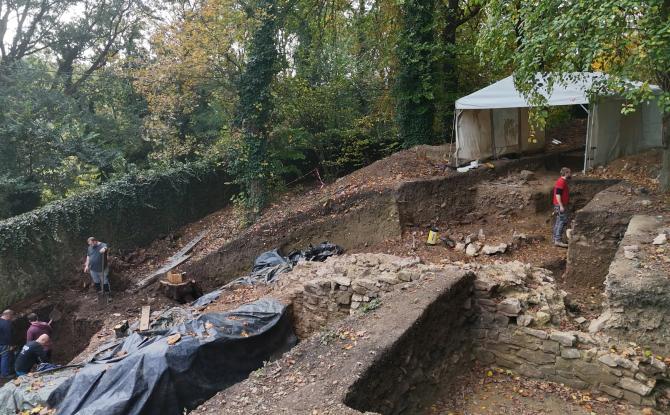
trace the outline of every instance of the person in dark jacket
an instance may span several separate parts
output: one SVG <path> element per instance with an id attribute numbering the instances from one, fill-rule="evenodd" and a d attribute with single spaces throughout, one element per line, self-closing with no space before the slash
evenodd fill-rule
<path id="1" fill-rule="evenodd" d="M 19 353 L 16 360 L 15 367 L 15 371 L 18 376 L 24 375 L 30 372 L 34 365 L 48 362 L 48 358 L 46 352 L 45 347 L 50 346 L 50 338 L 47 334 L 43 334 L 35 341 L 31 341 L 25 344 Z"/>
<path id="2" fill-rule="evenodd" d="M 30 324 L 26 334 L 26 343 L 37 340 L 42 334 L 46 334 L 52 337 L 52 329 L 51 325 L 52 321 L 46 322 L 39 321 L 38 316 L 34 313 L 30 313 L 27 317 Z M 51 354 L 51 349 L 49 344 L 45 348 L 48 357 L 50 358 Z"/>
<path id="3" fill-rule="evenodd" d="M 4 379 L 8 379 L 12 377 L 11 368 L 13 353 L 13 338 L 12 323 L 15 317 L 14 311 L 8 309 L 4 311 L 0 317 L 0 376 Z"/>
<path id="4" fill-rule="evenodd" d="M 109 272 L 108 262 L 107 260 L 108 248 L 107 244 L 99 241 L 94 237 L 90 237 L 86 240 L 88 245 L 87 254 L 84 266 L 84 272 L 90 274 L 99 297 L 100 300 L 105 293 L 110 299 L 110 287 L 108 278 Z"/>

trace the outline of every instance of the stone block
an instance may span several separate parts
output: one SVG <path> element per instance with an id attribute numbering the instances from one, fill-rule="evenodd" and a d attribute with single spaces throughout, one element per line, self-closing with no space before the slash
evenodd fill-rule
<path id="1" fill-rule="evenodd" d="M 541 341 L 534 337 L 528 335 L 520 331 L 516 331 L 508 338 L 507 342 L 514 345 L 532 350 L 539 350 Z"/>
<path id="2" fill-rule="evenodd" d="M 560 383 L 576 389 L 584 390 L 589 388 L 590 386 L 589 384 L 577 378 L 571 373 L 567 373 L 567 376 L 563 376 L 557 372 L 557 374 L 551 376 L 547 376 L 547 379 L 553 382 Z"/>
<path id="3" fill-rule="evenodd" d="M 518 326 L 523 326 L 525 327 L 530 325 L 533 321 L 533 317 L 524 314 L 518 316 L 516 321 Z"/>
<path id="4" fill-rule="evenodd" d="M 499 285 L 495 282 L 489 280 L 485 280 L 480 278 L 476 278 L 474 282 L 474 287 L 476 290 L 480 290 L 484 291 L 489 292 L 493 289 Z"/>
<path id="5" fill-rule="evenodd" d="M 495 316 L 494 321 L 494 325 L 506 327 L 509 323 L 509 317 L 505 315 L 500 313 L 496 313 Z"/>
<path id="6" fill-rule="evenodd" d="M 642 397 L 639 395 L 633 392 L 627 391 L 623 391 L 623 399 L 635 405 L 641 405 L 642 401 Z"/>
<path id="7" fill-rule="evenodd" d="M 577 359 L 569 359 L 557 358 L 561 360 L 556 364 L 562 368 L 571 367 L 571 370 L 575 372 L 578 377 L 583 380 L 594 385 L 601 383 L 609 385 L 616 385 L 620 379 L 616 376 L 603 369 L 601 365 L 596 363 L 590 363 Z"/>
<path id="8" fill-rule="evenodd" d="M 352 294 L 351 292 L 339 292 L 341 293 L 337 294 L 336 299 L 337 304 L 346 305 L 351 304 Z"/>
<path id="9" fill-rule="evenodd" d="M 619 380 L 618 386 L 625 390 L 629 391 L 641 396 L 646 396 L 650 394 L 653 388 L 644 383 L 637 381 L 633 379 L 624 377 Z"/>
<path id="10" fill-rule="evenodd" d="M 327 294 L 326 293 L 322 288 L 319 279 L 315 279 L 304 284 L 304 291 L 307 293 L 319 296 Z"/>
<path id="11" fill-rule="evenodd" d="M 543 340 L 548 339 L 549 335 L 544 331 L 525 327 L 519 328 L 525 333 Z"/>
<path id="12" fill-rule="evenodd" d="M 400 281 L 409 282 L 413 280 L 412 275 L 414 272 L 407 270 L 403 270 L 398 273 L 398 278 Z"/>
<path id="13" fill-rule="evenodd" d="M 576 340 L 575 335 L 570 333 L 557 331 L 550 332 L 549 338 L 559 343 L 564 346 L 572 347 Z"/>
<path id="14" fill-rule="evenodd" d="M 615 368 L 618 366 L 617 360 L 615 359 L 616 355 L 610 354 L 606 354 L 601 356 L 598 358 L 598 361 L 610 367 Z"/>
<path id="15" fill-rule="evenodd" d="M 510 317 L 514 317 L 518 316 L 522 308 L 521 304 L 519 299 L 513 298 L 508 298 L 497 304 L 497 311 L 502 314 Z"/>
<path id="16" fill-rule="evenodd" d="M 397 277 L 393 276 L 383 276 L 379 278 L 378 281 L 389 285 L 394 285 L 400 283 L 400 281 Z"/>
<path id="17" fill-rule="evenodd" d="M 517 370 L 520 374 L 528 377 L 537 378 L 543 378 L 545 377 L 543 373 L 538 368 L 533 365 L 526 363 L 519 365 L 519 366 Z"/>
<path id="18" fill-rule="evenodd" d="M 482 339 L 486 338 L 487 334 L 487 330 L 483 329 L 472 329 L 471 331 L 473 338 L 478 339 Z"/>
<path id="19" fill-rule="evenodd" d="M 616 387 L 607 385 L 605 384 L 600 384 L 597 389 L 615 398 L 619 399 L 623 397 L 624 393 L 624 391 Z"/>
<path id="20" fill-rule="evenodd" d="M 545 353 L 541 351 L 535 351 L 527 349 L 521 349 L 515 354 L 519 357 L 530 362 L 537 364 L 544 364 L 555 363 L 556 359 L 555 355 L 549 353 Z"/>
<path id="21" fill-rule="evenodd" d="M 548 353 L 559 354 L 559 343 L 552 340 L 544 340 L 540 345 L 540 350 L 541 350 Z"/>
<path id="22" fill-rule="evenodd" d="M 345 286 L 347 287 L 351 285 L 351 279 L 347 277 L 340 275 L 339 276 L 335 276 L 333 277 L 333 281 L 341 286 Z"/>
<path id="23" fill-rule="evenodd" d="M 581 358 L 581 354 L 579 349 L 574 348 L 562 347 L 561 350 L 561 357 L 565 358 L 566 359 L 577 359 Z"/>

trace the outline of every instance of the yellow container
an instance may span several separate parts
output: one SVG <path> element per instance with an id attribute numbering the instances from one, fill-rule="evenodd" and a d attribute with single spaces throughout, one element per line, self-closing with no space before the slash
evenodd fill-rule
<path id="1" fill-rule="evenodd" d="M 435 245 L 437 244 L 439 240 L 439 236 L 438 231 L 436 228 L 431 228 L 428 234 L 427 242 L 425 242 L 429 245 Z"/>

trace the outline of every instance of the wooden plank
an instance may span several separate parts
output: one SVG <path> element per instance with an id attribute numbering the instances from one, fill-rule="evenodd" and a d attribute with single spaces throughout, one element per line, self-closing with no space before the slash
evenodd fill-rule
<path id="1" fill-rule="evenodd" d="M 150 274 L 150 275 L 139 282 L 137 284 L 135 291 L 144 288 L 149 285 L 156 281 L 159 277 L 175 267 L 186 261 L 191 255 L 187 255 L 179 258 L 171 258 L 170 262 L 165 265 L 159 269 Z"/>
<path id="2" fill-rule="evenodd" d="M 139 329 L 141 331 L 145 331 L 149 329 L 150 311 L 150 306 L 143 306 L 141 310 L 141 315 Z"/>
<path id="3" fill-rule="evenodd" d="M 206 236 L 209 231 L 203 231 L 187 244 L 179 251 L 170 257 L 167 264 L 155 271 L 145 278 L 139 281 L 133 291 L 135 292 L 150 285 L 160 278 L 160 276 L 171 270 L 185 261 L 190 258 L 189 252 Z"/>

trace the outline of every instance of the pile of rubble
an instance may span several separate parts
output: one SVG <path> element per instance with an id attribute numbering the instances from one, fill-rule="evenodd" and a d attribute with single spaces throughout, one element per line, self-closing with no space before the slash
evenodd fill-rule
<path id="1" fill-rule="evenodd" d="M 511 239 L 508 243 L 490 244 L 485 244 L 486 237 L 482 228 L 478 233 L 474 233 L 458 238 L 451 244 L 447 243 L 447 245 L 452 246 L 455 251 L 464 252 L 467 256 L 474 257 L 481 255 L 479 254 L 492 255 L 503 254 L 513 249 L 517 249 L 521 245 L 525 243 L 531 243 L 535 240 L 538 240 L 538 237 L 532 238 L 522 233 L 514 233 Z"/>

